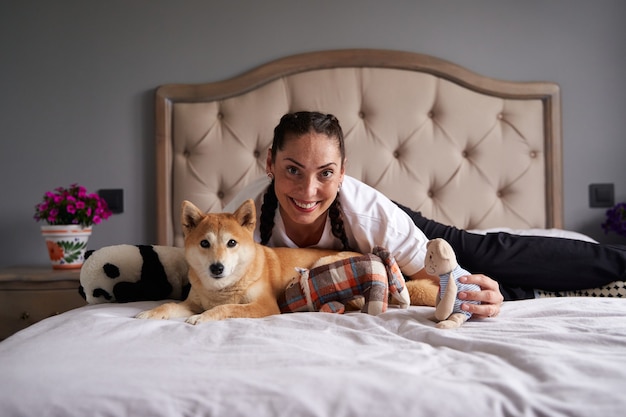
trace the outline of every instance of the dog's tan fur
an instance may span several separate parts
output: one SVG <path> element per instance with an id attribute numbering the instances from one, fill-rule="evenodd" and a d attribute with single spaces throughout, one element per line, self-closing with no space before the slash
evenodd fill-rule
<path id="1" fill-rule="evenodd" d="M 253 238 L 256 222 L 256 210 L 253 200 L 247 200 L 233 213 L 204 213 L 190 202 L 184 201 L 182 208 L 182 222 L 185 241 L 185 256 L 189 266 L 190 293 L 185 301 L 179 303 L 171 302 L 138 314 L 136 318 L 149 319 L 163 319 L 186 317 L 188 323 L 195 324 L 206 321 L 230 318 L 261 317 L 280 313 L 277 301 L 278 297 L 294 276 L 296 267 L 307 268 L 360 254 L 353 252 L 303 248 L 270 248 L 256 243 Z M 410 294 L 414 294 L 421 285 L 408 285 Z"/>

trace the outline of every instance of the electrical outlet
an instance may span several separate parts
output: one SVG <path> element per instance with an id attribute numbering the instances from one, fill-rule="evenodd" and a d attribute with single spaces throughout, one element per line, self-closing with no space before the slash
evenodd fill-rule
<path id="1" fill-rule="evenodd" d="M 612 207 L 614 204 L 614 184 L 610 183 L 604 184 L 589 184 L 589 206 L 593 208 L 603 208 Z"/>
<path id="2" fill-rule="evenodd" d="M 112 213 L 116 214 L 123 213 L 123 189 L 103 189 L 98 191 L 99 196 L 105 200 L 108 206 Z"/>

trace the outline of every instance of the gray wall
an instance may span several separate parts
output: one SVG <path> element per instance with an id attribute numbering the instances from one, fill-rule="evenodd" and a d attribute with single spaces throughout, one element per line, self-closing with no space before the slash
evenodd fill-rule
<path id="1" fill-rule="evenodd" d="M 104 188 L 124 188 L 125 212 L 96 227 L 89 244 L 92 248 L 121 243 L 151 243 L 156 238 L 153 229 L 154 204 L 153 89 L 162 83 L 215 81 L 241 73 L 267 61 L 295 53 L 336 48 L 388 48 L 431 54 L 493 77 L 514 80 L 550 80 L 562 86 L 564 142 L 565 226 L 606 241 L 618 239 L 600 232 L 605 210 L 588 208 L 587 186 L 595 182 L 615 182 L 617 200 L 626 200 L 626 143 L 624 132 L 626 85 L 623 78 L 626 65 L 626 2 L 619 0 L 504 1 L 500 0 L 394 1 L 362 0 L 297 2 L 284 0 L 266 1 L 76 0 L 0 1 L 0 127 L 0 187 L 3 191 L 0 212 L 0 265 L 47 263 L 46 251 L 39 233 L 39 224 L 32 219 L 33 207 L 46 190 L 78 181 L 92 191 Z"/>

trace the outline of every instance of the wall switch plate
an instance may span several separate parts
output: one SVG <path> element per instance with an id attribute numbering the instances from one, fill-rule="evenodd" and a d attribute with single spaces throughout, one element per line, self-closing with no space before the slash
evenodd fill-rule
<path id="1" fill-rule="evenodd" d="M 603 207 L 603 208 L 612 207 L 614 204 L 614 184 L 610 183 L 604 184 L 589 184 L 589 206 L 598 208 Z"/>
<path id="2" fill-rule="evenodd" d="M 123 212 L 123 189 L 103 189 L 98 191 L 99 196 L 105 200 L 108 206 L 112 213 L 118 214 Z"/>

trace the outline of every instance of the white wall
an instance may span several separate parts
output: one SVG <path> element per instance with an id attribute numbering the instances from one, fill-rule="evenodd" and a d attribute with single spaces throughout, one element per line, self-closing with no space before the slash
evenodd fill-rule
<path id="1" fill-rule="evenodd" d="M 356 0 L 311 2 L 236 0 L 217 1 L 199 0 L 89 0 L 5 0 L 0 3 L 0 187 L 3 191 L 0 206 L 0 266 L 48 262 L 37 223 L 32 219 L 33 208 L 45 190 L 78 181 L 92 192 L 102 188 L 124 188 L 125 212 L 96 227 L 89 245 L 93 248 L 120 243 L 152 243 L 154 209 L 153 90 L 160 84 L 174 82 L 209 82 L 236 75 L 275 58 L 307 51 L 342 48 L 382 48 L 406 50 L 435 55 L 489 76 L 513 80 L 549 80 L 561 84 L 563 103 L 565 202 L 565 226 L 607 241 L 617 239 L 600 231 L 605 210 L 588 208 L 587 186 L 593 182 L 614 182 L 617 200 L 626 200 L 626 140 L 624 133 L 626 85 L 623 78 L 626 65 L 626 2 L 619 0 L 572 0 L 514 1 L 492 0 L 400 1 Z"/>

